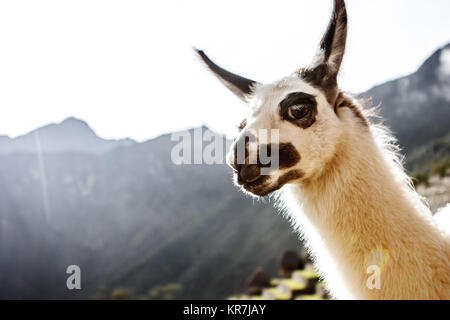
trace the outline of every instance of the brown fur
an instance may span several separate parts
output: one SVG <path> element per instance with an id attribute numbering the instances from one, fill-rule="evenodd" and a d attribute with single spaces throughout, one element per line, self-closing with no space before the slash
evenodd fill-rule
<path id="1" fill-rule="evenodd" d="M 307 82 L 313 86 L 321 90 L 324 94 L 328 102 L 331 104 L 335 101 L 337 92 L 337 84 L 336 75 L 331 75 L 326 64 L 322 64 L 317 67 L 313 69 L 300 69 L 299 76 Z"/>
<path id="2" fill-rule="evenodd" d="M 361 124 L 362 124 L 366 127 L 370 126 L 369 122 L 363 114 L 359 107 L 356 103 L 353 98 L 340 91 L 336 100 L 335 105 L 335 110 L 336 114 L 338 113 L 338 109 L 341 108 L 348 108 L 353 112 L 354 116 L 360 120 Z"/>
<path id="3" fill-rule="evenodd" d="M 278 180 L 277 184 L 279 187 L 278 189 L 287 184 L 293 181 L 300 179 L 304 176 L 304 173 L 300 170 L 292 170 L 281 176 Z"/>
<path id="4" fill-rule="evenodd" d="M 287 169 L 292 167 L 296 165 L 301 159 L 301 157 L 299 153 L 295 147 L 290 143 L 283 143 L 285 144 L 280 144 L 279 151 L 279 159 L 280 157 L 279 168 L 282 169 Z"/>

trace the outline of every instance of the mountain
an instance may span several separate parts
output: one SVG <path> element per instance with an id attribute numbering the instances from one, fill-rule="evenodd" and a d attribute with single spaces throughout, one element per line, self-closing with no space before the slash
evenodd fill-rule
<path id="1" fill-rule="evenodd" d="M 380 105 L 381 116 L 386 120 L 386 124 L 392 129 L 400 144 L 408 156 L 408 168 L 414 169 L 426 167 L 428 159 L 423 158 L 424 151 L 418 153 L 417 149 L 426 148 L 426 153 L 433 157 L 435 141 L 444 139 L 449 133 L 450 123 L 450 43 L 438 50 L 429 58 L 423 64 L 416 72 L 410 75 L 375 87 L 361 96 L 371 98 L 373 105 Z M 438 156 L 450 156 L 450 153 L 440 154 Z M 441 144 L 439 150 L 448 149 L 448 145 L 443 149 Z"/>
<path id="2" fill-rule="evenodd" d="M 104 288 L 133 288 L 136 294 L 143 295 L 155 287 L 177 282 L 183 288 L 175 298 L 224 298 L 242 287 L 246 278 L 256 267 L 261 266 L 273 273 L 282 250 L 300 248 L 300 243 L 286 221 L 275 213 L 271 206 L 244 197 L 231 183 L 231 170 L 225 165 L 175 165 L 171 160 L 171 150 L 175 144 L 168 134 L 146 142 L 113 149 L 102 154 L 81 152 L 25 152 L 0 155 L 0 238 L 0 298 L 91 298 Z M 82 292 L 72 292 L 65 288 L 67 265 L 78 264 L 82 271 Z M 85 126 L 79 126 L 78 130 L 85 131 Z"/>
<path id="3" fill-rule="evenodd" d="M 407 158 L 409 167 L 419 172 L 424 172 L 440 161 L 447 158 L 450 159 L 450 133 L 444 137 L 431 140 L 431 141 L 421 146 L 414 148 Z"/>
<path id="4" fill-rule="evenodd" d="M 147 296 L 171 285 L 182 289 L 173 294 L 173 298 L 208 299 L 222 299 L 242 289 L 246 278 L 260 265 L 271 274 L 276 274 L 277 261 L 283 250 L 300 248 L 301 244 L 285 219 L 276 213 L 272 205 L 243 196 L 231 182 L 231 170 L 225 165 L 174 165 L 170 154 L 177 143 L 171 140 L 171 135 L 166 135 L 141 143 L 130 140 L 103 140 L 83 121 L 70 118 L 61 123 L 46 126 L 14 139 L 0 135 L 0 254 L 0 298 L 25 299 L 63 298 L 68 299 L 88 298 L 119 288 L 132 288 L 135 296 Z M 412 170 L 427 168 L 433 163 L 450 155 L 450 44 L 435 53 L 412 75 L 375 87 L 362 96 L 371 96 L 399 140 L 407 155 L 408 167 Z M 82 272 L 82 291 L 69 291 L 66 287 L 66 267 L 73 264 L 80 265 Z M 207 131 L 206 127 L 189 130 L 190 137 L 198 130 Z M 194 144 L 192 152 L 206 148 Z M 220 136 L 224 145 L 228 142 Z"/>
<path id="5" fill-rule="evenodd" d="M 35 130 L 27 134 L 14 139 L 4 136 L 0 136 L 0 154 L 7 154 L 17 152 L 35 152 L 40 149 L 44 152 L 48 153 L 72 151 L 94 153 L 99 154 L 113 149 L 120 146 L 128 146 L 136 143 L 131 139 L 115 140 L 106 140 L 98 137 L 90 127 L 84 121 L 74 118 L 69 118 L 58 124 L 51 124 Z"/>

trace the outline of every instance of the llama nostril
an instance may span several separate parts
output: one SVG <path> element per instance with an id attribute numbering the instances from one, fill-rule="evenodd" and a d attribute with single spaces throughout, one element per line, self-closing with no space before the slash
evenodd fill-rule
<path id="1" fill-rule="evenodd" d="M 258 165 L 242 165 L 241 169 L 239 174 L 243 181 L 250 183 L 257 181 L 260 177 L 261 175 L 261 171 Z"/>

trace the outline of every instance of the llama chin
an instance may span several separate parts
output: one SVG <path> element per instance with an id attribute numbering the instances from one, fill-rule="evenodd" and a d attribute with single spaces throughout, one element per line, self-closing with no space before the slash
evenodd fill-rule
<path id="1" fill-rule="evenodd" d="M 264 84 L 233 74 L 218 66 L 201 51 L 196 51 L 211 71 L 234 93 L 249 105 L 252 113 L 241 125 L 242 132 L 231 148 L 228 161 L 235 171 L 235 181 L 247 191 L 260 197 L 277 190 L 277 206 L 292 223 L 294 229 L 299 231 L 314 259 L 315 264 L 334 297 L 342 299 L 450 299 L 450 239 L 442 221 L 438 227 L 430 211 L 416 192 L 402 166 L 394 137 L 385 127 L 371 122 L 371 118 L 358 101 L 338 88 L 337 78 L 345 50 L 347 34 L 347 13 L 344 0 L 334 0 L 333 14 L 311 65 L 271 84 Z M 247 132 L 258 132 L 262 129 L 279 131 L 279 146 L 291 146 L 279 149 L 280 168 L 261 178 L 259 168 L 249 162 L 248 156 L 240 164 L 236 152 L 239 143 L 248 149 Z M 450 206 L 437 217 L 449 215 Z"/>

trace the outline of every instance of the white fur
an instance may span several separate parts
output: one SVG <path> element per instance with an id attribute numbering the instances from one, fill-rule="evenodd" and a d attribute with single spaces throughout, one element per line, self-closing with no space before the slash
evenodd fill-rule
<path id="1" fill-rule="evenodd" d="M 434 219 L 439 228 L 444 232 L 450 237 L 450 202 L 446 207 L 442 208 L 435 214 Z"/>
<path id="2" fill-rule="evenodd" d="M 450 240 L 441 217 L 449 214 L 448 208 L 433 219 L 430 211 L 413 188 L 409 177 L 405 174 L 395 146 L 395 140 L 384 127 L 372 124 L 362 115 L 363 111 L 356 101 L 340 92 L 335 82 L 344 54 L 347 31 L 347 20 L 344 0 L 334 0 L 333 16 L 321 47 L 326 47 L 330 52 L 329 58 L 320 49 L 310 68 L 290 76 L 268 85 L 256 85 L 249 101 L 251 110 L 243 136 L 250 131 L 257 137 L 260 129 L 279 129 L 280 143 L 291 143 L 301 156 L 300 161 L 288 168 L 273 170 L 268 178 L 261 179 L 259 183 L 247 185 L 247 189 L 256 194 L 263 195 L 280 188 L 280 184 L 291 183 L 278 192 L 278 205 L 299 232 L 314 257 L 316 265 L 335 298 L 348 299 L 450 299 Z M 279 112 L 280 102 L 293 92 L 303 92 L 314 96 L 317 103 L 317 114 L 312 126 L 303 128 L 281 118 Z M 379 288 L 370 287 L 367 282 L 373 274 L 367 271 L 380 270 Z M 233 145 L 228 159 L 233 166 L 234 149 Z M 315 71 L 320 79 L 308 77 Z M 313 82 L 315 86 L 308 84 L 303 78 Z"/>
<path id="3" fill-rule="evenodd" d="M 386 141 L 380 128 L 373 130 L 371 135 L 356 131 L 352 133 L 358 126 L 349 126 L 343 153 L 332 173 L 328 172 L 321 182 L 314 181 L 307 185 L 300 183 L 294 185 L 285 191 L 286 196 L 290 199 L 290 213 L 305 236 L 308 246 L 317 257 L 317 266 L 322 272 L 334 296 L 343 299 L 450 299 L 450 241 L 434 224 L 429 210 L 423 204 L 419 196 L 412 190 L 408 179 L 399 165 L 395 154 L 382 143 Z M 370 290 L 366 284 L 368 278 L 367 269 L 372 264 L 379 266 L 382 270 L 381 279 L 381 289 Z"/>
<path id="4" fill-rule="evenodd" d="M 333 297 L 341 299 L 450 299 L 450 238 L 438 228 L 428 208 L 413 188 L 409 178 L 404 172 L 394 144 L 395 140 L 383 126 L 371 124 L 369 128 L 363 125 L 350 108 L 340 108 L 337 115 L 320 91 L 294 75 L 270 85 L 262 85 L 256 88 L 253 98 L 249 102 L 253 109 L 246 130 L 280 129 L 280 142 L 291 142 L 301 155 L 301 161 L 293 168 L 272 172 L 270 183 L 274 183 L 286 170 L 299 169 L 305 173 L 304 177 L 283 188 L 278 194 L 279 206 L 299 232 L 315 259 L 317 267 L 328 285 Z M 314 125 L 305 130 L 279 118 L 278 105 L 287 94 L 299 91 L 315 95 L 318 102 L 318 115 Z M 376 265 L 381 271 L 381 289 L 370 289 L 367 285 L 368 267 Z"/>

